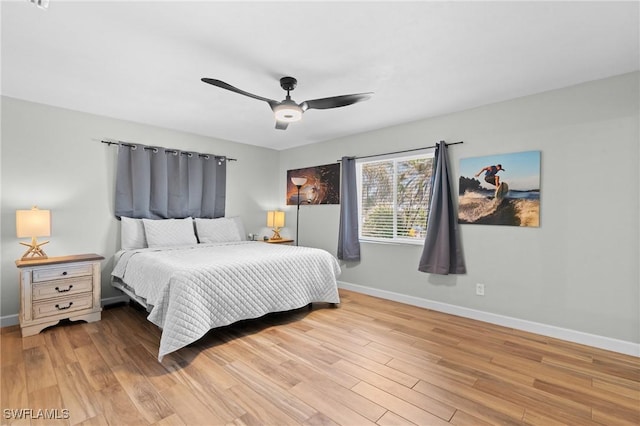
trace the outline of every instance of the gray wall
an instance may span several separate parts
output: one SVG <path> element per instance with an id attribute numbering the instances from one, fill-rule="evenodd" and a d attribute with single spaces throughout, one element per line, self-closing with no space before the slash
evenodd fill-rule
<path id="1" fill-rule="evenodd" d="M 43 247 L 49 256 L 85 253 L 97 253 L 104 256 L 102 282 L 103 298 L 119 295 L 108 283 L 114 252 L 119 248 L 120 234 L 119 222 L 113 216 L 116 148 L 98 142 L 102 138 L 107 138 L 229 156 L 239 160 L 227 164 L 227 215 L 241 215 L 248 232 L 259 232 L 265 225 L 266 210 L 276 208 L 278 201 L 274 189 L 276 178 L 277 151 L 174 131 L 2 97 L 1 185 L 2 189 L 1 217 L 1 317 L 16 315 L 19 305 L 18 273 L 14 262 L 24 251 L 15 235 L 15 209 L 27 209 L 36 203 L 40 208 L 52 210 L 52 229 L 51 242 Z"/>
<path id="2" fill-rule="evenodd" d="M 439 140 L 466 142 L 449 148 L 453 176 L 456 178 L 459 158 L 529 150 L 542 151 L 541 228 L 462 225 L 461 229 L 468 270 L 467 275 L 443 277 L 416 272 L 421 247 L 363 243 L 361 263 L 344 264 L 341 280 L 348 283 L 636 343 L 640 342 L 639 211 L 639 72 L 439 117 L 280 152 L 6 98 L 2 97 L 1 196 L 1 316 L 9 316 L 18 313 L 17 271 L 13 262 L 23 253 L 15 235 L 15 211 L 35 204 L 53 211 L 52 242 L 45 247 L 50 256 L 96 251 L 107 258 L 103 264 L 103 297 L 118 295 L 107 285 L 112 256 L 119 246 L 119 224 L 113 217 L 115 150 L 96 140 L 104 137 L 226 155 L 240 159 L 229 164 L 227 214 L 243 216 L 248 232 L 264 232 L 265 210 L 279 208 L 288 211 L 283 237 L 295 234 L 295 209 L 285 206 L 286 170 L 329 163 L 345 155 L 364 155 L 429 145 Z M 302 206 L 300 217 L 300 243 L 336 252 L 339 206 Z M 486 284 L 486 296 L 474 296 L 477 281 Z"/>
<path id="3" fill-rule="evenodd" d="M 457 186 L 459 158 L 533 150 L 541 150 L 541 224 L 539 228 L 475 225 L 460 225 L 468 272 L 460 276 L 440 276 L 424 274 L 416 270 L 422 247 L 415 246 L 362 243 L 362 262 L 343 264 L 342 281 L 358 285 L 630 342 L 640 342 L 639 241 L 639 73 L 634 73 L 390 128 L 280 152 L 280 194 L 284 194 L 286 170 L 333 162 L 344 155 L 364 155 L 431 145 L 440 140 L 465 142 L 449 148 L 452 173 Z M 339 206 L 301 206 L 300 239 L 302 244 L 320 247 L 336 253 Z M 480 297 L 475 295 L 475 283 L 485 283 L 487 295 Z"/>

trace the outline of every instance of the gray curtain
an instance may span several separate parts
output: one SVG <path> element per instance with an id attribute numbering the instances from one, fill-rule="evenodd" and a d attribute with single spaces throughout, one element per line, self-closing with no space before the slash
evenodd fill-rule
<path id="1" fill-rule="evenodd" d="M 358 204 L 356 174 L 356 160 L 352 157 L 342 157 L 341 180 L 340 219 L 337 258 L 344 260 L 355 261 L 360 260 L 360 250 L 358 226 Z"/>
<path id="2" fill-rule="evenodd" d="M 221 217 L 225 215 L 226 159 L 212 155 L 139 145 L 121 145 L 118 148 L 115 205 L 115 213 L 117 217 L 149 218 L 153 219 L 193 217 L 204 218 L 212 218 Z"/>
<path id="3" fill-rule="evenodd" d="M 436 144 L 434 171 L 432 178 L 429 213 L 428 212 L 427 230 L 423 252 L 419 264 L 418 270 L 422 272 L 444 275 L 453 274 L 466 274 L 466 268 L 463 255 L 455 210 L 453 204 L 449 171 L 447 145 L 443 142 Z"/>

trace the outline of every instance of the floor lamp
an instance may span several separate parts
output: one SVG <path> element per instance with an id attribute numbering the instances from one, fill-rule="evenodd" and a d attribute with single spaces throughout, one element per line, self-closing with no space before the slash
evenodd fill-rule
<path id="1" fill-rule="evenodd" d="M 296 230 L 296 239 L 295 243 L 297 247 L 299 244 L 299 223 L 300 199 L 300 188 L 307 182 L 307 178 L 301 177 L 291 177 L 291 181 L 297 188 L 297 207 Z"/>

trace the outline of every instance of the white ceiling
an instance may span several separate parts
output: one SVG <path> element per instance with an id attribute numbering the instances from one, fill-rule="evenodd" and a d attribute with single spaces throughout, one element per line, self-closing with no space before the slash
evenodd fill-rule
<path id="1" fill-rule="evenodd" d="M 639 70 L 639 2 L 279 2 L 90 1 L 74 2 L 51 0 L 48 10 L 40 10 L 26 0 L 2 1 L 1 90 L 3 95 L 56 106 L 255 145 L 284 149 L 390 126 L 615 75 Z M 277 80 L 286 74 L 298 78 L 298 86 L 291 94 L 296 101 L 369 91 L 376 92 L 371 100 L 338 109 L 306 111 L 302 121 L 290 125 L 286 131 L 275 130 L 273 115 L 268 104 L 202 83 L 200 77 L 217 78 L 246 91 L 280 101 L 285 95 Z"/>

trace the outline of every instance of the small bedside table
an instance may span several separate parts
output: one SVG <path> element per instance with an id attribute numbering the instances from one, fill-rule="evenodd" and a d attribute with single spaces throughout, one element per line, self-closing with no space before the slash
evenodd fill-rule
<path id="1" fill-rule="evenodd" d="M 61 319 L 82 320 L 89 322 L 99 321 L 101 317 L 101 274 L 100 261 L 105 258 L 96 254 L 83 254 L 59 257 L 51 257 L 43 259 L 19 260 L 15 262 L 20 271 L 20 310 L 19 319 L 23 337 L 37 334 L 45 328 L 57 324 Z"/>
<path id="2" fill-rule="evenodd" d="M 266 243 L 275 244 L 293 244 L 295 240 L 291 239 L 287 239 L 283 238 L 284 239 L 276 240 L 271 240 L 273 239 L 265 240 L 259 240 Z"/>

